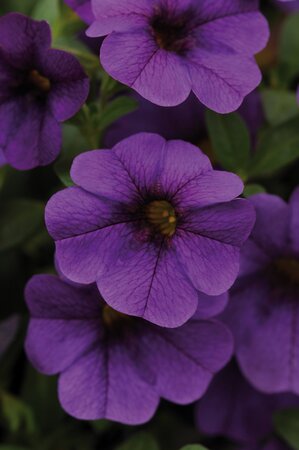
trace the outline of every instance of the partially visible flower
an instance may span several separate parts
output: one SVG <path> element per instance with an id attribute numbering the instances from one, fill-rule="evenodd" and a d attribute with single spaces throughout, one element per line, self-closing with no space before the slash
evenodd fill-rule
<path id="1" fill-rule="evenodd" d="M 299 397 L 291 394 L 269 395 L 264 394 L 256 390 L 248 383 L 239 370 L 237 364 L 233 361 L 216 376 L 212 382 L 207 392 L 201 400 L 197 403 L 196 410 L 196 420 L 199 430 L 208 435 L 213 436 L 223 436 L 238 442 L 251 444 L 251 446 L 255 446 L 265 440 L 273 431 L 273 414 L 277 411 L 281 409 L 293 406 L 299 406 Z"/>
<path id="2" fill-rule="evenodd" d="M 261 450 L 292 450 L 288 445 L 284 443 L 280 440 L 276 439 L 273 439 L 267 443 L 263 446 L 262 446 Z"/>
<path id="3" fill-rule="evenodd" d="M 64 409 L 70 414 L 78 418 L 90 420 L 105 418 L 129 424 L 138 424 L 148 421 L 154 413 L 161 397 L 180 404 L 190 403 L 203 395 L 214 374 L 224 366 L 232 355 L 232 336 L 223 324 L 213 320 L 199 320 L 195 318 L 180 328 L 173 330 L 163 329 L 142 320 L 120 314 L 104 303 L 95 285 L 83 286 L 71 285 L 55 276 L 41 275 L 32 278 L 27 285 L 25 293 L 26 299 L 31 315 L 26 342 L 27 355 L 37 369 L 46 375 L 59 374 L 59 399 Z"/>
<path id="4" fill-rule="evenodd" d="M 58 50 L 50 49 L 51 37 L 49 25 L 43 21 L 36 21 L 17 13 L 11 13 L 0 18 L 0 150 L 7 163 L 18 169 L 24 170 L 49 164 L 57 157 L 61 146 L 61 128 L 59 123 L 71 118 L 80 108 L 86 99 L 89 91 L 89 81 L 80 64 L 71 54 Z"/>
<path id="5" fill-rule="evenodd" d="M 282 9 L 287 12 L 295 12 L 299 10 L 299 0 L 275 0 L 275 3 Z"/>
<path id="6" fill-rule="evenodd" d="M 236 355 L 243 373 L 255 387 L 267 393 L 284 392 L 289 391 L 299 394 L 299 237 L 299 187 L 293 194 L 288 205 L 279 197 L 266 194 L 261 194 L 250 197 L 250 202 L 256 207 L 257 219 L 251 237 L 242 249 L 241 268 L 239 278 L 232 290 L 230 302 L 223 316 L 231 328 L 235 337 L 236 345 Z"/>
<path id="7" fill-rule="evenodd" d="M 95 37 L 108 35 L 101 46 L 101 61 L 104 68 L 111 76 L 134 89 L 145 98 L 161 106 L 175 106 L 185 101 L 191 91 L 208 107 L 220 113 L 227 113 L 237 109 L 245 98 L 261 81 L 261 75 L 253 56 L 265 47 L 269 34 L 268 25 L 264 17 L 258 10 L 258 1 L 238 0 L 214 2 L 207 0 L 151 0 L 130 0 L 126 2 L 115 0 L 93 0 L 92 3 L 95 20 L 87 32 L 88 36 Z"/>
<path id="8" fill-rule="evenodd" d="M 65 3 L 78 14 L 81 19 L 88 24 L 91 24 L 94 20 L 94 16 L 92 10 L 91 4 L 91 0 L 64 0 Z"/>
<path id="9" fill-rule="evenodd" d="M 180 326 L 194 314 L 198 303 L 198 291 L 214 296 L 224 293 L 234 282 L 239 270 L 239 250 L 251 231 L 255 218 L 253 207 L 245 200 L 236 198 L 243 191 L 243 184 L 237 176 L 231 173 L 213 170 L 208 158 L 196 147 L 183 141 L 165 141 L 160 135 L 140 133 L 122 141 L 111 150 L 96 150 L 79 155 L 74 161 L 71 171 L 72 180 L 78 185 L 57 193 L 50 200 L 46 208 L 46 223 L 49 231 L 56 242 L 56 258 L 62 273 L 73 281 L 85 284 L 96 282 L 101 293 L 109 305 L 120 312 L 142 317 L 159 325 L 170 327 Z"/>
<path id="10" fill-rule="evenodd" d="M 105 133 L 105 144 L 111 147 L 116 144 L 121 140 L 139 132 L 148 132 L 160 134 L 166 139 L 181 139 L 198 144 L 200 140 L 205 134 L 204 115 L 204 108 L 194 95 L 190 95 L 186 101 L 180 105 L 172 108 L 160 107 L 146 100 L 137 94 L 133 96 L 138 102 L 138 108 L 134 111 L 115 122 Z"/>
<path id="11" fill-rule="evenodd" d="M 19 323 L 19 317 L 15 315 L 14 315 L 1 322 L 0 323 L 0 358 L 5 352 L 12 343 L 14 339 L 18 329 Z"/>

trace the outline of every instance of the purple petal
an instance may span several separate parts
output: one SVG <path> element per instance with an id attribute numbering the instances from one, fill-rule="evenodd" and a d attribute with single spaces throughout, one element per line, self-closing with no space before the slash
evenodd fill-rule
<path id="1" fill-rule="evenodd" d="M 145 27 L 147 20 L 146 16 L 151 12 L 152 8 L 151 2 L 147 0 L 128 0 L 124 3 L 117 0 L 92 0 L 92 8 L 96 21 L 91 26 L 87 32 L 88 36 L 93 37 L 104 36 L 114 31 L 123 31 L 132 30 Z"/>
<path id="2" fill-rule="evenodd" d="M 291 208 L 290 215 L 291 215 L 290 222 L 290 229 L 291 239 L 292 243 L 291 243 L 293 250 L 297 253 L 299 253 L 299 232 L 298 234 L 299 226 L 299 188 L 297 188 L 293 193 L 290 200 L 290 210 Z"/>
<path id="3" fill-rule="evenodd" d="M 213 170 L 200 173 L 200 170 L 196 171 L 195 161 L 190 160 L 190 171 L 185 171 L 184 175 L 174 197 L 178 204 L 182 203 L 186 209 L 187 207 L 196 208 L 216 203 L 226 202 L 232 200 L 238 196 L 243 192 L 244 187 L 243 183 L 239 177 L 232 173 Z M 192 162 L 193 164 L 193 175 L 192 172 Z M 170 173 L 174 170 L 169 169 Z M 179 164 L 179 159 L 176 164 Z"/>
<path id="4" fill-rule="evenodd" d="M 245 96 L 255 89 L 259 84 L 261 80 L 261 72 L 253 59 L 246 59 L 236 54 L 232 55 L 223 53 L 215 54 L 202 48 L 194 51 L 189 56 L 189 69 L 192 87 L 193 92 L 205 106 L 219 113 L 229 113 L 239 108 Z"/>
<path id="5" fill-rule="evenodd" d="M 148 191 L 158 181 L 163 153 L 163 149 L 166 143 L 164 139 L 157 135 L 146 133 L 140 133 L 117 144 L 113 150 L 88 152 L 78 156 L 74 161 L 71 172 L 72 178 L 76 183 L 92 193 L 116 200 L 128 202 Z"/>
<path id="6" fill-rule="evenodd" d="M 46 223 L 49 232 L 56 241 L 56 255 L 59 266 L 62 272 L 73 281 L 80 283 L 90 283 L 96 280 L 98 272 L 103 270 L 108 265 L 117 258 L 123 247 L 129 231 L 123 218 L 118 212 L 119 204 L 114 205 L 79 188 L 73 187 L 59 192 L 52 197 L 46 206 Z"/>
<path id="7" fill-rule="evenodd" d="M 233 343 L 232 338 L 226 327 L 217 322 L 209 321 L 202 322 L 198 321 L 192 321 L 177 329 L 171 330 L 154 328 L 152 333 L 149 331 L 142 336 L 143 351 L 147 353 L 147 359 L 150 367 L 156 368 L 157 381 L 156 382 L 156 388 L 160 395 L 169 400 L 177 403 L 184 404 L 192 402 L 202 396 L 211 380 L 214 373 L 221 369 L 228 361 L 232 354 Z"/>
<path id="8" fill-rule="evenodd" d="M 11 100 L 4 103 L 0 106 L 0 120 L 2 124 L 0 135 L 0 146 L 8 163 L 20 170 L 25 170 L 33 168 L 40 165 L 46 165 L 54 161 L 60 151 L 61 141 L 61 129 L 55 118 L 47 110 L 44 106 L 37 103 L 28 103 L 25 98 L 21 99 Z"/>
<path id="9" fill-rule="evenodd" d="M 51 49 L 44 53 L 40 61 L 41 68 L 43 75 L 50 79 L 51 83 L 51 89 L 49 95 L 49 105 L 55 117 L 58 121 L 64 121 L 68 119 L 78 112 L 81 107 L 86 100 L 89 92 L 89 80 L 82 67 L 75 57 L 70 54 L 60 50 L 55 50 Z"/>
<path id="10" fill-rule="evenodd" d="M 257 214 L 255 226 L 252 232 L 251 239 L 267 254 L 271 256 L 279 254 L 286 248 L 288 239 L 290 218 L 290 210 L 288 205 L 280 197 L 268 194 L 258 194 L 250 197 L 249 201 L 254 205 Z"/>
<path id="11" fill-rule="evenodd" d="M 294 395 L 266 395 L 259 392 L 252 387 L 241 374 L 236 364 L 232 362 L 225 369 L 214 378 L 206 394 L 196 407 L 196 420 L 199 430 L 208 435 L 213 436 L 223 436 L 236 441 L 253 445 L 265 438 L 273 432 L 272 418 L 275 411 L 285 407 L 298 406 L 299 402 L 299 398 Z"/>
<path id="12" fill-rule="evenodd" d="M 47 22 L 43 21 L 35 21 L 28 17 L 17 13 L 10 13 L 0 18 L 0 45 L 8 58 L 10 64 L 14 67 L 24 69 L 24 67 L 30 68 L 31 63 L 37 56 L 50 47 L 51 41 L 51 37 L 50 28 Z"/>
<path id="13" fill-rule="evenodd" d="M 251 56 L 260 51 L 265 47 L 269 38 L 269 27 L 267 21 L 263 15 L 257 11 L 255 12 L 247 12 L 224 16 L 205 23 L 199 27 L 198 34 L 199 42 L 204 43 L 205 47 L 213 46 L 218 47 L 218 52 L 224 45 L 243 55 Z"/>
<path id="14" fill-rule="evenodd" d="M 64 2 L 78 14 L 82 20 L 89 24 L 93 22 L 94 18 L 91 5 L 91 0 L 64 0 Z"/>
<path id="15" fill-rule="evenodd" d="M 32 317 L 28 329 L 25 346 L 27 354 L 33 365 L 41 372 L 47 374 L 54 374 L 66 369 L 81 355 L 85 353 L 94 344 L 102 339 L 101 323 L 98 317 L 100 309 L 98 304 L 100 297 L 95 288 L 81 288 L 70 285 L 53 276 L 43 275 L 33 277 L 27 285 L 25 294 L 27 303 Z"/>
<path id="16" fill-rule="evenodd" d="M 181 268 L 174 251 L 162 241 L 159 245 L 148 243 L 137 242 L 135 235 L 132 239 L 128 239 L 123 249 L 123 255 L 117 258 L 97 278 L 98 287 L 108 304 L 118 311 L 128 314 L 142 317 L 160 326 L 175 327 L 182 325 L 194 314 L 197 304 L 197 293 Z"/>
<path id="17" fill-rule="evenodd" d="M 92 420 L 103 418 L 135 425 L 146 422 L 152 417 L 158 405 L 159 399 L 158 395 L 143 381 L 137 375 L 134 362 L 130 357 L 123 343 L 114 343 L 106 341 L 105 348 L 99 346 L 82 357 L 60 376 L 59 383 L 59 397 L 62 405 L 68 413 L 79 419 Z"/>
<path id="18" fill-rule="evenodd" d="M 198 304 L 197 309 L 195 313 L 192 317 L 192 320 L 201 319 L 208 319 L 217 316 L 227 307 L 229 297 L 227 292 L 220 295 L 216 296 L 209 296 L 205 294 L 198 292 Z"/>
<path id="19" fill-rule="evenodd" d="M 266 280 L 262 273 L 259 277 L 256 276 L 234 291 L 228 306 L 223 315 L 225 322 L 229 324 L 235 338 L 237 359 L 243 372 L 250 382 L 258 389 L 267 393 L 289 392 L 299 393 L 299 355 L 298 351 L 299 341 L 299 313 L 298 298 L 292 298 L 289 293 L 273 288 Z"/>
<path id="20" fill-rule="evenodd" d="M 101 48 L 101 61 L 104 68 L 112 77 L 134 89 L 146 99 L 161 106 L 174 106 L 179 104 L 186 100 L 191 90 L 191 85 L 188 71 L 186 65 L 178 55 L 158 48 L 155 41 L 148 31 L 141 30 L 137 32 L 119 33 L 112 33 L 105 39 Z"/>

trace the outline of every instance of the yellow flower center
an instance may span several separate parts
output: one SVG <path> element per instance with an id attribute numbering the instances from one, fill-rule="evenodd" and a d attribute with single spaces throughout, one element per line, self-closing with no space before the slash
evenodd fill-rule
<path id="1" fill-rule="evenodd" d="M 39 90 L 44 92 L 48 92 L 49 91 L 51 87 L 51 83 L 49 79 L 43 76 L 36 70 L 32 70 L 29 74 L 29 82 L 33 85 Z"/>
<path id="2" fill-rule="evenodd" d="M 147 221 L 161 234 L 164 236 L 170 237 L 176 232 L 177 219 L 175 211 L 172 205 L 168 201 L 162 200 L 157 200 L 149 203 L 145 208 L 145 213 Z"/>

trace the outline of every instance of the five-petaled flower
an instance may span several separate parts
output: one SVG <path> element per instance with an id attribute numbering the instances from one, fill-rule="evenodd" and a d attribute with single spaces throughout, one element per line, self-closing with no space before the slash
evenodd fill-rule
<path id="1" fill-rule="evenodd" d="M 267 42 L 269 34 L 267 22 L 258 9 L 258 1 L 254 0 L 129 0 L 125 1 L 113 0 L 92 0 L 93 11 L 95 20 L 87 32 L 90 37 L 107 36 L 101 47 L 101 62 L 106 71 L 114 78 L 134 89 L 147 99 L 162 106 L 174 106 L 183 102 L 192 90 L 202 103 L 219 113 L 227 113 L 237 109 L 245 98 L 261 81 L 261 75 L 253 55 L 263 49 Z"/>
<path id="2" fill-rule="evenodd" d="M 244 246 L 242 251 L 240 277 L 232 290 L 230 303 L 224 314 L 224 319 L 230 326 L 235 337 L 237 359 L 244 374 L 255 387 L 265 392 L 270 393 L 289 391 L 299 393 L 299 250 L 299 188 L 292 196 L 289 204 L 277 196 L 266 194 L 261 194 L 251 197 L 251 203 L 256 207 L 257 219 L 251 237 Z"/>
<path id="3" fill-rule="evenodd" d="M 109 305 L 120 312 L 141 317 L 162 326 L 173 327 L 180 326 L 189 319 L 196 310 L 199 291 L 209 295 L 216 296 L 226 291 L 234 282 L 238 273 L 240 248 L 249 235 L 255 219 L 254 209 L 250 203 L 243 199 L 235 199 L 243 191 L 243 183 L 237 176 L 231 173 L 213 170 L 209 160 L 198 148 L 183 141 L 166 141 L 160 136 L 148 133 L 140 133 L 122 141 L 111 150 L 96 150 L 79 155 L 74 161 L 71 171 L 72 180 L 78 185 L 56 193 L 50 200 L 46 208 L 46 223 L 49 231 L 56 242 L 56 257 L 62 273 L 72 281 L 85 284 L 96 282 L 101 293 Z"/>
<path id="4" fill-rule="evenodd" d="M 142 320 L 120 314 L 104 303 L 95 285 L 85 286 L 71 285 L 55 276 L 39 275 L 32 278 L 27 285 L 25 294 L 31 317 L 26 342 L 27 355 L 36 368 L 46 374 L 60 374 L 59 383 L 59 396 L 61 404 L 67 412 L 78 418 L 91 420 L 101 418 L 106 418 L 129 424 L 138 424 L 149 420 L 154 413 L 161 397 L 180 404 L 190 403 L 203 395 L 215 372 L 219 371 L 230 359 L 233 346 L 231 334 L 224 325 L 214 320 L 203 320 L 196 317 L 179 329 L 171 330 L 158 327 Z M 198 309 L 206 309 L 204 298 Z"/>
<path id="5" fill-rule="evenodd" d="M 17 13 L 12 13 L 0 18 L 0 124 L 0 161 L 7 163 L 18 169 L 24 170 L 49 164 L 57 157 L 61 146 L 61 130 L 60 123 L 72 117 L 80 108 L 85 101 L 89 91 L 89 80 L 78 61 L 70 54 L 60 50 L 50 49 L 51 39 L 50 26 L 44 21 L 36 21 Z"/>

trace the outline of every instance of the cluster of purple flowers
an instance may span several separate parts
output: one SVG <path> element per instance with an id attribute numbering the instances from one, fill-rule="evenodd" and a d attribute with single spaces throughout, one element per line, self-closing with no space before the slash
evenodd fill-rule
<path id="1" fill-rule="evenodd" d="M 264 194 L 241 198 L 244 183 L 237 175 L 213 168 L 209 159 L 197 146 L 204 134 L 201 122 L 205 106 L 219 113 L 234 112 L 261 81 L 261 73 L 253 56 L 266 46 L 269 35 L 268 25 L 256 0 L 110 0 L 67 0 L 68 4 L 90 25 L 87 32 L 88 37 L 104 37 L 100 52 L 101 64 L 109 75 L 137 92 L 132 94 L 140 103 L 140 110 L 115 123 L 105 135 L 106 149 L 88 151 L 76 157 L 71 168 L 72 186 L 53 194 L 46 207 L 45 218 L 48 231 L 56 245 L 55 261 L 58 275 L 36 275 L 26 284 L 25 297 L 31 317 L 26 340 L 26 352 L 33 365 L 42 373 L 59 375 L 58 389 L 60 402 L 68 413 L 80 419 L 106 418 L 128 424 L 142 424 L 152 417 L 161 398 L 180 404 L 195 402 L 197 427 L 208 435 L 224 435 L 252 448 L 272 432 L 271 414 L 283 406 L 299 406 L 299 337 L 299 189 L 295 190 L 288 204 L 275 195 Z M 77 59 L 68 53 L 50 48 L 51 38 L 49 25 L 18 14 L 9 14 L 0 18 L 0 161 L 22 171 L 54 162 L 61 148 L 61 123 L 76 115 L 89 95 L 89 80 Z M 253 136 L 261 119 L 255 92 L 244 101 L 254 103 L 254 117 L 247 120 Z M 284 449 L 279 442 L 270 441 L 261 450 Z M 243 116 L 248 118 L 248 109 L 243 107 Z"/>

